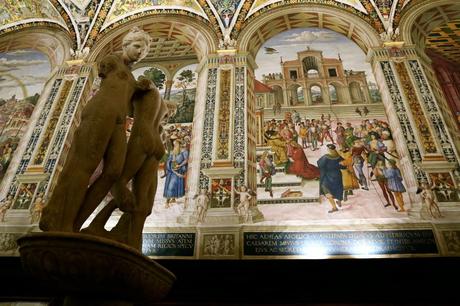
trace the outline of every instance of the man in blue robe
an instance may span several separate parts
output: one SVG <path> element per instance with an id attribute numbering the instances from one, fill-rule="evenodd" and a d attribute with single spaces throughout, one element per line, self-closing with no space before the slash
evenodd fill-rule
<path id="1" fill-rule="evenodd" d="M 341 202 L 343 198 L 343 183 L 342 178 L 341 169 L 346 169 L 346 166 L 341 165 L 341 161 L 344 159 L 337 153 L 335 144 L 327 144 L 328 153 L 324 155 L 319 159 L 317 163 L 320 171 L 320 195 L 324 195 L 328 200 L 333 208 L 328 212 L 331 213 L 338 211 L 337 206 L 341 207 Z M 337 205 L 335 201 L 335 200 L 337 200 Z"/>
<path id="2" fill-rule="evenodd" d="M 182 198 L 185 194 L 185 175 L 187 171 L 188 165 L 188 151 L 185 147 L 181 149 L 181 143 L 179 140 L 175 140 L 173 145 L 173 149 L 170 154 L 165 164 L 166 177 L 165 181 L 164 190 L 163 196 L 167 199 L 165 207 L 169 208 L 170 204 L 175 202 L 177 198 Z"/>

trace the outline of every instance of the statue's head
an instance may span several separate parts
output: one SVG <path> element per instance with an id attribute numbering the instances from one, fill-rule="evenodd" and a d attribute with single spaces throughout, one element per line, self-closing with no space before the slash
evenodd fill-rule
<path id="1" fill-rule="evenodd" d="M 148 53 L 150 47 L 151 39 L 150 35 L 146 32 L 142 30 L 137 27 L 133 27 L 129 32 L 123 39 L 123 54 L 126 59 L 131 63 L 136 63 L 143 59 Z"/>

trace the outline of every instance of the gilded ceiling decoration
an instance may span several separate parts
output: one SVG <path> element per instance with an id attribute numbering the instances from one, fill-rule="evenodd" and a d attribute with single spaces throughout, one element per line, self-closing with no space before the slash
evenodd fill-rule
<path id="1" fill-rule="evenodd" d="M 455 50 L 450 46 L 454 41 L 458 41 L 458 30 L 455 25 L 456 21 L 460 20 L 460 2 L 450 5 L 437 6 L 425 12 L 414 21 L 414 26 L 411 34 L 412 38 L 412 42 L 422 49 L 424 49 L 426 44 L 433 38 L 428 35 L 434 31 L 441 30 L 436 35 L 440 35 L 442 41 L 434 42 L 439 45 L 435 48 L 442 48 L 451 49 L 451 57 Z M 453 24 L 449 26 L 445 25 L 449 22 Z M 404 9 L 410 9 L 410 5 L 408 7 Z M 443 34 L 440 32 L 446 32 Z"/>
<path id="2" fill-rule="evenodd" d="M 42 1 L 26 0 L 19 1 L 15 0 L 3 0 L 0 9 L 0 29 L 6 28 L 15 25 L 34 21 L 45 20 L 50 22 L 54 22 L 66 27 L 66 24 L 61 15 L 51 3 L 46 0 Z"/>
<path id="3" fill-rule="evenodd" d="M 279 2 L 285 2 L 287 1 L 279 0 L 255 0 L 248 14 L 248 17 L 256 12 L 261 9 L 271 4 Z M 337 2 L 345 4 L 353 7 L 358 10 L 363 12 L 366 13 L 366 11 L 362 4 L 359 0 L 336 0 Z"/>
<path id="4" fill-rule="evenodd" d="M 189 27 L 185 27 L 183 24 L 175 23 L 160 22 L 158 23 L 144 26 L 143 29 L 152 37 L 152 41 L 148 55 L 142 62 L 156 62 L 180 60 L 191 60 L 197 61 L 197 54 L 205 54 L 202 34 Z M 124 33 L 113 39 L 109 45 L 102 52 L 102 54 L 110 53 L 122 49 L 122 39 Z"/>
<path id="5" fill-rule="evenodd" d="M 95 18 L 97 13 L 98 9 L 103 1 L 79 0 L 65 0 L 61 2 L 63 2 L 66 11 L 72 18 L 74 22 L 77 26 L 78 34 L 82 41 L 84 41 Z"/>
<path id="6" fill-rule="evenodd" d="M 286 1 L 273 1 L 272 4 L 268 4 L 262 7 L 257 9 L 257 11 L 253 12 L 253 8 L 256 2 L 253 3 L 248 12 L 247 17 L 243 18 L 239 17 L 234 30 L 234 36 L 237 36 L 238 32 L 244 29 L 245 25 L 249 24 L 251 20 L 276 8 L 287 5 L 297 5 L 300 3 L 307 3 L 316 4 L 320 3 L 325 5 L 342 9 L 360 17 L 365 20 L 375 28 L 380 33 L 385 31 L 383 24 L 375 10 L 373 5 L 367 0 L 359 1 L 329 1 L 307 0 L 290 0 Z M 358 2 L 361 4 L 355 4 Z"/>
<path id="7" fill-rule="evenodd" d="M 149 10 L 160 9 L 180 9 L 190 11 L 199 15 L 203 17 L 207 18 L 206 14 L 200 5 L 194 0 L 157 0 L 149 1 L 127 0 L 115 0 L 110 11 L 109 12 L 103 27 L 104 27 L 125 17 L 134 14 Z"/>
<path id="8" fill-rule="evenodd" d="M 366 35 L 359 28 L 352 25 L 349 20 L 328 14 L 309 13 L 305 12 L 299 12 L 278 17 L 270 21 L 270 23 L 261 26 L 250 40 L 248 49 L 255 55 L 263 44 L 269 39 L 281 33 L 291 29 L 300 28 L 326 28 L 338 33 L 342 34 L 356 42 L 363 50 L 366 50 L 366 46 L 371 43 L 362 40 Z"/>
<path id="9" fill-rule="evenodd" d="M 76 6 L 78 9 L 83 10 L 87 8 L 89 4 L 93 4 L 91 5 L 97 4 L 97 1 L 87 0 L 64 0 L 63 2 L 68 6 L 70 7 L 72 5 Z"/>
<path id="10" fill-rule="evenodd" d="M 69 32 L 74 39 L 76 48 L 91 47 L 95 41 L 102 33 L 119 26 L 127 21 L 144 16 L 162 14 L 184 15 L 199 19 L 214 28 L 220 29 L 218 36 L 222 37 L 231 33 L 231 37 L 235 39 L 243 28 L 254 18 L 272 9 L 287 5 L 296 5 L 302 3 L 320 4 L 340 8 L 359 16 L 370 24 L 380 33 L 386 31 L 393 23 L 396 28 L 402 12 L 412 0 L 153 0 L 149 1 L 129 0 L 45 0 L 41 1 L 27 0 L 2 0 L 6 4 L 0 7 L 0 34 L 21 28 L 31 23 L 47 21 L 61 26 Z"/>
<path id="11" fill-rule="evenodd" d="M 221 28 L 225 29 L 229 28 L 233 25 L 233 21 L 237 15 L 238 11 L 241 7 L 245 1 L 243 0 L 209 0 L 212 6 L 213 11 L 219 17 L 220 23 Z"/>
<path id="12" fill-rule="evenodd" d="M 427 38 L 426 47 L 432 49 L 436 52 L 442 55 L 450 60 L 459 64 L 460 66 L 460 19 L 454 20 L 453 21 L 436 28 L 429 34 Z"/>

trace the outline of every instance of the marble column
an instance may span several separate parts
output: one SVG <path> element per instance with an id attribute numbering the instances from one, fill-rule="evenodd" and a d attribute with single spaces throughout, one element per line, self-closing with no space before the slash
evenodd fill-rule
<path id="1" fill-rule="evenodd" d="M 257 108 L 256 111 L 256 120 L 257 132 L 256 145 L 259 146 L 263 146 L 264 144 L 264 135 L 263 137 L 264 129 L 264 108 Z"/>
<path id="2" fill-rule="evenodd" d="M 210 224 L 230 225 L 245 222 L 256 222 L 264 218 L 257 208 L 255 196 L 251 200 L 249 218 L 238 216 L 236 208 L 239 203 L 239 197 L 235 191 L 239 191 L 242 185 L 256 192 L 256 137 L 257 133 L 256 118 L 256 105 L 254 87 L 253 61 L 246 55 L 237 54 L 235 50 L 220 50 L 217 54 L 209 55 L 200 68 L 207 72 L 202 74 L 206 79 L 206 94 L 202 96 L 205 99 L 197 104 L 195 110 L 195 117 L 200 116 L 200 123 L 194 127 L 194 139 L 200 138 L 197 143 L 192 139 L 194 146 L 192 157 L 198 157 L 192 161 L 191 168 L 200 170 L 190 174 L 186 185 L 194 187 L 188 193 L 197 194 L 200 189 L 207 189 L 210 195 L 210 202 L 205 223 Z M 184 223 L 193 223 L 197 221 L 192 213 L 194 204 L 190 198 L 190 204 L 178 221 Z"/>
<path id="3" fill-rule="evenodd" d="M 170 100 L 171 91 L 173 83 L 173 80 L 171 79 L 167 79 L 165 82 L 165 89 L 164 96 L 164 100 Z"/>

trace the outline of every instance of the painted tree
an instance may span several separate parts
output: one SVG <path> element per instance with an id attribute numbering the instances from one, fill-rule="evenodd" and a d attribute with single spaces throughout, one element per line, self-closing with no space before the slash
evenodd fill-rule
<path id="1" fill-rule="evenodd" d="M 160 69 L 153 67 L 149 69 L 145 71 L 144 71 L 143 75 L 154 83 L 159 90 L 163 89 L 165 81 L 165 74 Z"/>
<path id="2" fill-rule="evenodd" d="M 185 103 L 186 99 L 186 91 L 189 87 L 189 86 L 193 84 L 195 80 L 195 75 L 192 70 L 188 69 L 182 71 L 177 78 L 177 81 L 176 86 L 182 89 L 183 96 L 182 103 Z"/>

